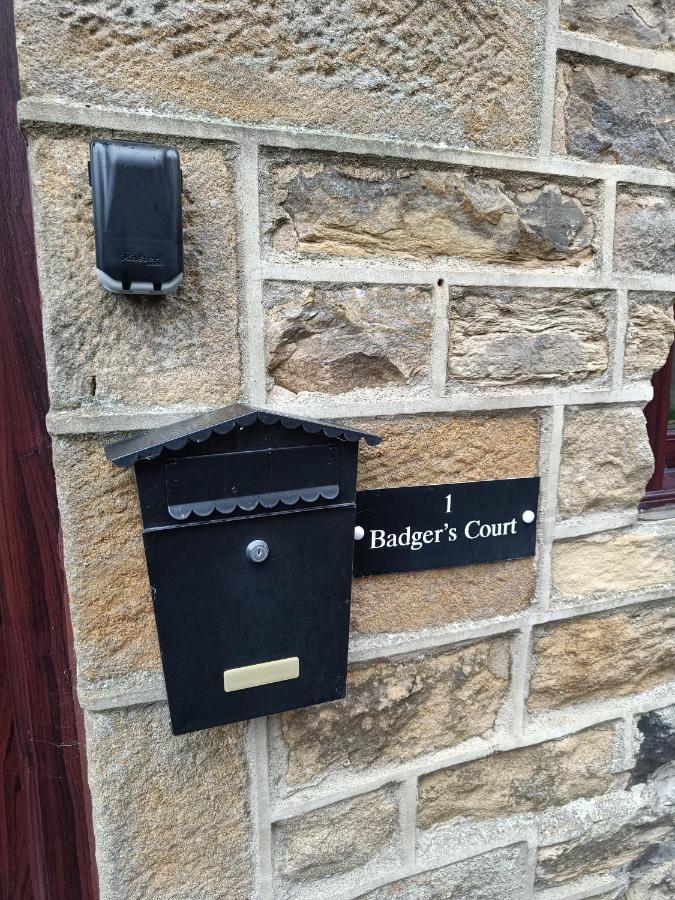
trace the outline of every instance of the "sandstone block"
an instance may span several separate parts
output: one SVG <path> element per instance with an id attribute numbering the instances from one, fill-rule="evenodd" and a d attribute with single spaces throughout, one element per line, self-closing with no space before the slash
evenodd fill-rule
<path id="1" fill-rule="evenodd" d="M 521 900 L 529 886 L 527 882 L 527 848 L 525 844 L 515 844 L 391 883 L 362 895 L 358 900 Z"/>
<path id="2" fill-rule="evenodd" d="M 390 256 L 423 260 L 444 257 L 525 266 L 580 265 L 593 258 L 597 193 L 595 184 L 566 180 L 555 181 L 538 176 L 473 174 L 458 168 L 430 168 L 363 165 L 362 161 L 319 155 L 270 154 L 264 168 L 264 223 L 272 249 L 280 253 L 364 257 Z"/>
<path id="3" fill-rule="evenodd" d="M 647 433 L 644 412 L 638 407 L 613 407 L 602 408 L 567 408 L 565 416 L 559 483 L 559 516 L 563 516 L 637 506 L 644 493 L 646 485 L 653 471 L 653 457 Z"/>
<path id="4" fill-rule="evenodd" d="M 514 614 L 528 607 L 532 600 L 535 586 L 535 567 L 532 557 L 504 562 L 452 567 L 420 572 L 395 573 L 390 575 L 355 579 L 352 585 L 351 629 L 355 633 L 388 633 L 417 630 L 463 620 L 483 619 Z"/>
<path id="5" fill-rule="evenodd" d="M 57 8 L 45 0 L 21 0 L 16 11 L 24 95 L 70 98 L 85 103 L 123 106 L 256 124 L 295 125 L 341 132 L 389 135 L 411 140 L 430 140 L 497 149 L 533 149 L 538 100 L 537 57 L 542 48 L 544 4 L 536 0 L 525 5 L 509 0 L 497 6 L 481 0 L 464 0 L 451 6 L 429 2 L 416 9 L 406 0 L 315 4 L 307 0 L 264 0 L 260 3 L 233 0 L 226 9 L 192 0 L 112 7 L 103 0 L 66 0 Z"/>
<path id="6" fill-rule="evenodd" d="M 524 477 L 537 473 L 539 441 L 539 423 L 537 415 L 515 412 L 465 415 L 436 414 L 350 420 L 354 427 L 373 431 L 384 439 L 375 447 L 361 444 L 359 451 L 358 490 L 451 482 Z"/>
<path id="7" fill-rule="evenodd" d="M 285 776 L 287 785 L 294 786 L 324 777 L 334 770 L 358 770 L 412 758 L 421 754 L 456 745 L 469 738 L 490 734 L 507 689 L 509 674 L 509 641 L 505 638 L 497 638 L 434 653 L 421 654 L 354 666 L 348 674 L 346 701 L 284 713 L 281 717 L 281 730 L 287 761 Z"/>
<path id="8" fill-rule="evenodd" d="M 450 381 L 488 384 L 565 384 L 600 377 L 607 369 L 606 319 L 609 296 L 606 292 L 494 288 L 451 289 L 449 311 L 448 376 Z"/>
<path id="9" fill-rule="evenodd" d="M 616 221 L 614 247 L 615 265 L 619 270 L 668 274 L 675 274 L 675 191 L 621 186 L 617 194 Z"/>
<path id="10" fill-rule="evenodd" d="M 53 455 L 57 481 L 64 546 L 64 553 L 80 686 L 139 671 L 157 670 L 161 667 L 141 533 L 142 529 L 133 472 L 113 467 L 103 456 L 103 445 L 112 435 L 104 438 L 82 437 L 66 438 L 56 437 L 53 442 Z"/>
<path id="11" fill-rule="evenodd" d="M 102 900 L 248 900 L 252 890 L 252 857 L 243 728 L 240 724 L 177 737 L 171 733 L 168 710 L 164 704 L 94 713 L 86 716 L 88 767 L 96 835 L 96 853 Z"/>
<path id="12" fill-rule="evenodd" d="M 635 0 L 631 3 L 626 0 L 562 0 L 560 13 L 561 19 L 561 26 L 570 31 L 579 31 L 607 40 L 654 49 L 665 49 L 675 46 L 675 6 L 671 0 Z"/>
<path id="13" fill-rule="evenodd" d="M 296 818 L 277 823 L 274 828 L 277 855 L 280 860 L 279 869 L 285 880 L 296 883 L 311 882 L 357 869 L 384 855 L 392 867 L 400 862 L 398 842 L 399 816 L 397 798 L 392 788 L 369 793 L 348 801 L 332 804 Z M 293 889 L 285 895 L 294 896 Z"/>
<path id="14" fill-rule="evenodd" d="M 675 681 L 675 604 L 667 603 L 630 608 L 605 614 L 581 617 L 540 627 L 535 630 L 533 648 L 533 663 L 528 704 L 531 710 L 554 708 L 583 701 L 625 696 L 642 692 L 661 684 Z"/>
<path id="15" fill-rule="evenodd" d="M 646 523 L 634 529 L 595 534 L 554 543 L 552 563 L 554 586 L 562 603 L 585 596 L 616 594 L 628 591 L 639 591 L 671 584 L 675 579 L 675 532 L 667 526 L 651 526 Z"/>
<path id="16" fill-rule="evenodd" d="M 568 61 L 564 59 L 559 63 L 555 144 L 561 152 L 593 161 L 672 169 L 674 159 L 675 115 L 675 77 L 662 72 L 632 69 L 610 63 L 593 61 L 587 57 L 575 57 Z"/>
<path id="17" fill-rule="evenodd" d="M 581 797 L 588 797 L 605 792 L 612 784 L 614 777 L 611 772 L 614 743 L 614 728 L 610 725 L 605 725 L 555 740 L 502 753 L 428 774 L 419 781 L 418 826 L 425 829 L 458 817 L 484 819 L 539 811 L 563 805 Z"/>
<path id="18" fill-rule="evenodd" d="M 625 344 L 624 371 L 628 376 L 637 376 L 649 378 L 665 364 L 675 333 L 675 324 L 673 320 L 673 309 L 675 302 L 675 295 L 652 292 L 630 292 L 629 297 L 629 311 Z"/>
<path id="19" fill-rule="evenodd" d="M 545 887 L 563 883 L 571 879 L 589 875 L 603 873 L 635 861 L 652 848 L 675 837 L 675 828 L 671 819 L 665 818 L 660 820 L 635 824 L 630 823 L 596 837 L 585 836 L 538 849 L 535 886 Z"/>
<path id="20" fill-rule="evenodd" d="M 281 283 L 267 283 L 265 290 L 267 372 L 272 385 L 292 392 L 313 391 L 336 394 L 357 389 L 428 383 L 432 325 L 432 294 L 430 288 L 407 286 L 309 285 Z"/>
<path id="21" fill-rule="evenodd" d="M 184 179 L 183 204 L 185 254 L 185 282 L 177 291 L 162 297 L 114 295 L 101 288 L 96 279 L 91 194 L 87 181 L 88 140 L 92 136 L 71 131 L 32 135 L 30 153 L 51 406 L 57 408 L 120 406 L 142 408 L 182 403 L 220 405 L 237 398 L 239 390 L 239 353 L 237 333 L 236 231 L 231 152 L 223 145 L 177 141 Z"/>
<path id="22" fill-rule="evenodd" d="M 353 426 L 381 435 L 384 441 L 376 447 L 361 445 L 359 453 L 359 489 L 408 486 L 470 480 L 484 480 L 535 475 L 538 467 L 538 419 L 529 413 L 468 416 L 414 416 L 383 419 L 353 420 Z M 532 558 L 512 561 L 357 579 L 353 581 L 351 623 L 353 631 L 368 633 L 413 630 L 464 619 L 473 619 L 512 614 L 526 608 L 534 593 L 535 573 Z"/>

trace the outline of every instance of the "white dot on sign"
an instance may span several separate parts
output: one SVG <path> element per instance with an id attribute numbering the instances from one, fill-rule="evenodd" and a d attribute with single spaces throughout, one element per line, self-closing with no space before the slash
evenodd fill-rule
<path id="1" fill-rule="evenodd" d="M 525 510 L 522 514 L 522 519 L 527 525 L 533 522 L 535 518 L 535 513 L 531 510 Z"/>
<path id="2" fill-rule="evenodd" d="M 362 526 L 356 526 L 354 530 L 354 540 L 359 541 L 363 539 L 365 535 L 365 532 Z"/>

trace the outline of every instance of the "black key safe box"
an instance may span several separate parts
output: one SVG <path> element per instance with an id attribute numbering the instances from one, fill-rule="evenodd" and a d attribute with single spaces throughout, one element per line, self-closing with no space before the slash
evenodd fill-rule
<path id="1" fill-rule="evenodd" d="M 165 294 L 177 289 L 183 281 L 182 177 L 178 152 L 175 147 L 148 143 L 113 140 L 95 140 L 90 143 L 89 177 L 92 193 L 97 275 L 102 286 L 113 293 L 136 294 Z"/>
<path id="2" fill-rule="evenodd" d="M 379 437 L 335 426 L 234 405 L 106 446 L 106 457 L 117 466 L 134 466 L 142 517 L 145 551 L 173 731 L 179 734 L 345 697 L 353 552 L 358 441 L 362 438 L 374 445 Z"/>

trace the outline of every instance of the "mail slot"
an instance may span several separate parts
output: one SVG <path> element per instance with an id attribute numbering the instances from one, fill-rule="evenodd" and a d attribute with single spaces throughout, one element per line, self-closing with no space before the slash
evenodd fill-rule
<path id="1" fill-rule="evenodd" d="M 304 420 L 235 405 L 106 446 L 106 456 L 114 465 L 134 467 L 140 504 L 145 551 L 173 730 L 179 734 L 345 697 L 353 552 L 358 441 L 380 442 L 376 436 L 330 424 Z"/>

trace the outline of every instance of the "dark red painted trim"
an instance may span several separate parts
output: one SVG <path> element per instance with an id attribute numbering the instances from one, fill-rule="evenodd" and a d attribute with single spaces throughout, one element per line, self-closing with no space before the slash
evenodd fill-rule
<path id="1" fill-rule="evenodd" d="M 675 477 L 670 476 L 668 483 L 660 490 L 646 493 L 640 505 L 640 509 L 650 509 L 665 506 L 675 505 Z"/>
<path id="2" fill-rule="evenodd" d="M 645 496 L 640 507 L 646 509 L 675 503 L 675 478 L 666 470 L 670 466 L 674 448 L 673 435 L 668 429 L 668 420 L 671 378 L 675 344 L 671 349 L 665 366 L 655 374 L 652 380 L 654 396 L 645 408 L 648 434 L 654 455 L 654 473 L 647 487 Z"/>
<path id="3" fill-rule="evenodd" d="M 667 433 L 666 437 L 665 460 L 665 465 L 666 469 L 675 468 L 675 430 L 670 429 Z"/>
<path id="4" fill-rule="evenodd" d="M 25 142 L 16 123 L 15 105 L 19 92 L 12 0 L 0 0 L 0 641 L 0 764 L 3 776 L 0 815 L 0 897 L 4 900 L 93 900 L 97 895 L 91 840 L 90 806 L 80 753 L 79 710 L 74 697 L 70 665 L 68 608 L 61 560 L 59 522 L 49 436 L 44 425 L 48 401 Z"/>

